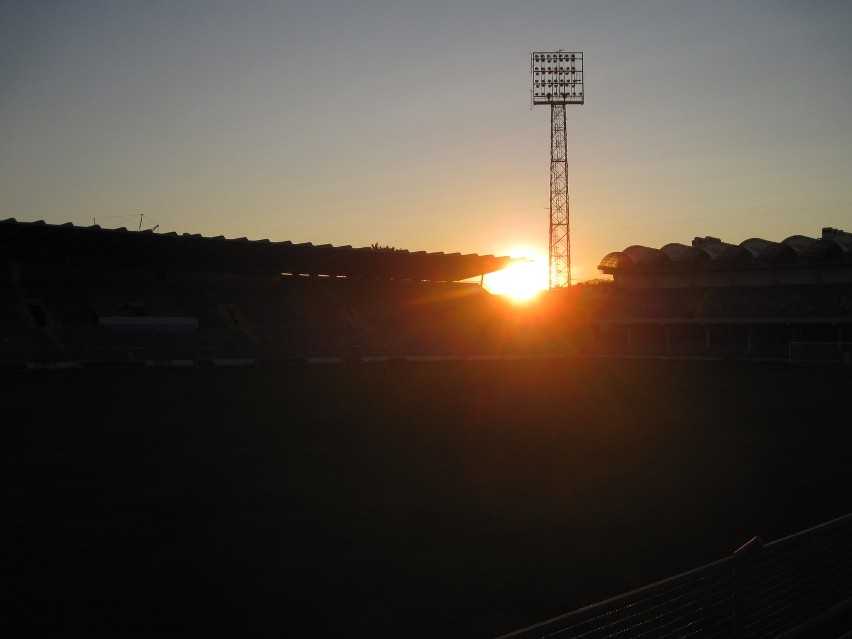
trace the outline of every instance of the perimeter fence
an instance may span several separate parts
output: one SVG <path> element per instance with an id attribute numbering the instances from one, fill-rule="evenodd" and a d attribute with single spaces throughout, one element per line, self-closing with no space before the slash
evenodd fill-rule
<path id="1" fill-rule="evenodd" d="M 768 544 L 756 537 L 729 557 L 629 593 L 505 635 L 498 639 L 542 639 L 549 636 L 564 639 L 606 639 L 682 637 L 709 637 L 748 639 L 798 636 L 852 607 L 852 513 L 835 520 Z"/>
<path id="2" fill-rule="evenodd" d="M 788 342 L 788 364 L 840 364 L 849 365 L 852 361 L 852 343 L 848 342 Z"/>

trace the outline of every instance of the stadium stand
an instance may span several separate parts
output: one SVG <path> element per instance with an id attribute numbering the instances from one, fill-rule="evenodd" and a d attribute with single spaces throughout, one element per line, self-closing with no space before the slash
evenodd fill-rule
<path id="1" fill-rule="evenodd" d="M 817 352 L 792 348 L 799 343 L 844 345 L 852 341 L 852 235 L 836 228 L 824 228 L 820 239 L 796 235 L 778 243 L 758 238 L 750 238 L 735 246 L 713 237 L 696 237 L 690 245 L 672 243 L 657 249 L 635 245 L 607 255 L 600 261 L 598 269 L 614 278 L 609 294 L 599 300 L 587 311 L 584 338 L 578 342 L 587 354 L 606 355 L 698 357 L 785 360 L 795 352 Z M 820 349 L 818 360 L 848 361 L 848 348 Z"/>
<path id="2" fill-rule="evenodd" d="M 523 316 L 470 280 L 511 264 L 513 258 L 387 250 L 196 236 L 11 221 L 0 221 L 0 363 L 6 367 L 72 365 L 146 365 L 331 358 L 468 357 L 576 353 L 599 356 L 695 357 L 782 360 L 848 361 L 852 333 L 852 234 L 826 227 L 819 239 L 796 235 L 777 243 L 754 237 L 735 245 L 713 237 L 696 237 L 691 244 L 670 243 L 658 249 L 636 245 L 603 256 L 598 269 L 613 277 L 613 284 L 561 307 L 555 303 L 537 317 Z"/>
<path id="3" fill-rule="evenodd" d="M 0 222 L 0 361 L 5 367 L 70 365 L 121 366 L 227 362 L 267 362 L 311 358 L 363 358 L 497 356 L 513 352 L 548 352 L 553 344 L 538 337 L 530 326 L 509 325 L 506 305 L 478 285 L 462 282 L 513 264 L 514 258 L 342 247 L 183 235 L 22 222 L 11 219 Z"/>

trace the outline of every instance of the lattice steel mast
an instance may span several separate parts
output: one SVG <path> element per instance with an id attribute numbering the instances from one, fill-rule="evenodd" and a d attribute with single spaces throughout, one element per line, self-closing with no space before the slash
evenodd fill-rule
<path id="1" fill-rule="evenodd" d="M 567 160 L 566 104 L 584 104 L 583 73 L 583 52 L 565 52 L 560 50 L 555 52 L 536 52 L 531 55 L 531 72 L 533 76 L 532 101 L 533 105 L 548 104 L 551 108 L 550 214 L 549 245 L 549 289 L 571 286 L 570 226 Z"/>

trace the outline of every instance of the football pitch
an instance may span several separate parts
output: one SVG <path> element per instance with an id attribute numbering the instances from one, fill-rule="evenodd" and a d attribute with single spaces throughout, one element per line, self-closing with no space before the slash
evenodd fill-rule
<path id="1" fill-rule="evenodd" d="M 3 423 L 0 440 L 6 545 L 4 622 L 26 630 L 17 636 L 252 636 L 493 637 L 724 557 L 755 534 L 771 541 L 852 511 L 852 403 L 852 372 L 847 368 L 794 367 L 754 363 L 571 359 L 135 370 L 32 372 L 2 375 Z"/>

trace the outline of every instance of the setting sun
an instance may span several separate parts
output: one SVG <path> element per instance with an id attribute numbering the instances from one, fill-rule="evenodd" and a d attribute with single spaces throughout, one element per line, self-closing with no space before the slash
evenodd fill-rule
<path id="1" fill-rule="evenodd" d="M 491 273 L 485 276 L 484 285 L 487 290 L 494 294 L 506 296 L 515 301 L 519 302 L 528 301 L 547 288 L 548 280 L 547 261 L 539 256 L 530 258 L 532 262 L 519 263 L 501 271 Z"/>

